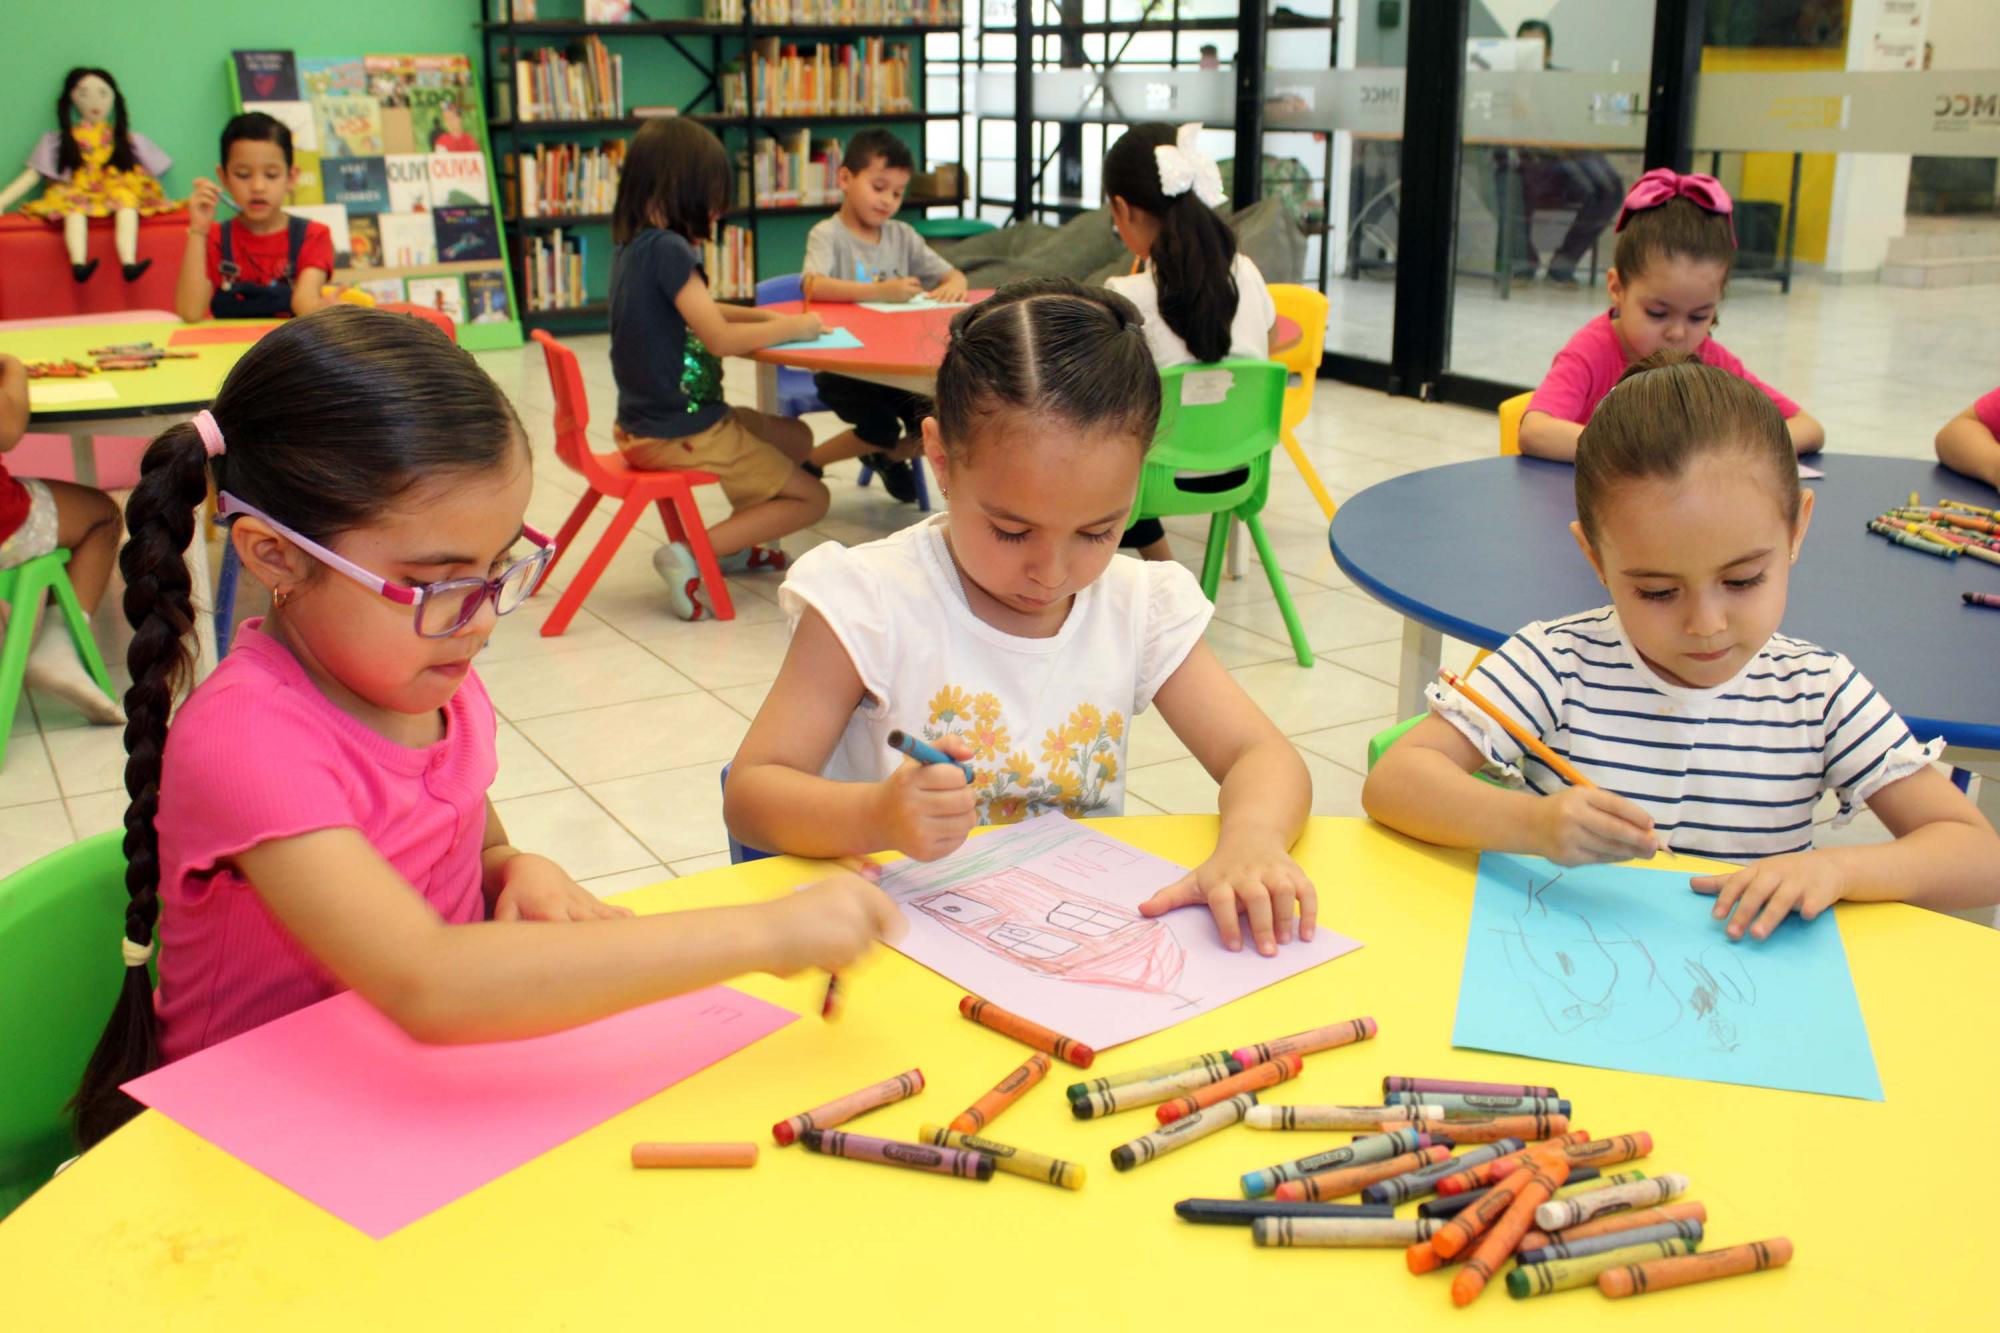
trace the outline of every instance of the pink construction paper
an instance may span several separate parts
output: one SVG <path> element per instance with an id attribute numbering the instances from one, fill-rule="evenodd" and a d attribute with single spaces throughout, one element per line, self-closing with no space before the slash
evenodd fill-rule
<path id="1" fill-rule="evenodd" d="M 519 1041 L 450 1046 L 418 1044 L 352 992 L 345 992 L 125 1084 L 130 1095 L 378 1240 L 790 1023 L 797 1015 L 727 987 L 715 987 L 645 1006 L 562 1033 Z"/>

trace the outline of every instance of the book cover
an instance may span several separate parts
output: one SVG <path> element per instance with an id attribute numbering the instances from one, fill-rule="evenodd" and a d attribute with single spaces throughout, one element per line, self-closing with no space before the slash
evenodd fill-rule
<path id="1" fill-rule="evenodd" d="M 365 68 L 361 59 L 353 56 L 303 57 L 296 61 L 303 93 L 310 100 L 332 95 L 363 95 L 367 89 Z"/>
<path id="2" fill-rule="evenodd" d="M 385 266 L 399 268 L 437 263 L 436 244 L 432 218 L 428 212 L 388 212 L 376 215 Z"/>
<path id="3" fill-rule="evenodd" d="M 405 212 L 426 210 L 431 206 L 430 167 L 427 154 L 390 154 L 384 158 L 388 197 L 387 212 Z"/>
<path id="4" fill-rule="evenodd" d="M 366 293 L 379 304 L 404 303 L 406 295 L 403 278 L 374 278 L 362 280 L 352 285 Z"/>
<path id="5" fill-rule="evenodd" d="M 476 324 L 503 323 L 512 318 L 504 274 L 500 269 L 476 271 L 465 275 L 466 305 L 470 322 Z"/>
<path id="6" fill-rule="evenodd" d="M 341 204 L 310 204 L 288 207 L 288 213 L 325 225 L 331 233 L 336 268 L 348 267 L 351 257 L 351 241 L 347 209 Z"/>
<path id="7" fill-rule="evenodd" d="M 323 163 L 325 197 L 327 201 L 346 205 L 351 214 L 372 214 L 391 210 L 390 190 L 385 156 L 364 156 L 330 159 Z"/>
<path id="8" fill-rule="evenodd" d="M 330 95 L 315 102 L 320 118 L 322 157 L 381 155 L 384 151 L 382 133 L 382 107 L 376 100 L 364 95 Z"/>
<path id="9" fill-rule="evenodd" d="M 414 153 L 420 149 L 413 126 L 411 109 L 406 105 L 384 106 L 381 112 L 383 131 L 383 145 L 385 153 Z"/>
<path id="10" fill-rule="evenodd" d="M 456 275 L 412 278 L 406 281 L 407 298 L 410 304 L 428 307 L 443 312 L 456 323 L 465 323 L 465 310 L 462 285 Z"/>
<path id="11" fill-rule="evenodd" d="M 320 151 L 318 120 L 312 103 L 302 100 L 246 100 L 242 103 L 244 112 L 260 112 L 269 115 L 283 123 L 291 133 L 294 153 Z"/>
<path id="12" fill-rule="evenodd" d="M 585 13 L 586 21 L 594 23 L 624 23 L 631 21 L 633 5 L 630 0 L 585 0 Z"/>
<path id="13" fill-rule="evenodd" d="M 476 152 L 436 152 L 427 157 L 430 181 L 430 197 L 435 205 L 491 205 L 492 196 L 484 154 Z"/>
<path id="14" fill-rule="evenodd" d="M 476 153 L 480 151 L 483 126 L 477 104 L 466 88 L 450 85 L 439 87 L 418 86 L 411 91 L 410 114 L 416 150 L 444 153 Z"/>
<path id="15" fill-rule="evenodd" d="M 385 107 L 408 107 L 410 91 L 416 84 L 416 57 L 409 55 L 386 55 L 372 54 L 363 56 L 363 64 L 366 75 L 367 92 Z"/>
<path id="16" fill-rule="evenodd" d="M 243 101 L 296 100 L 300 95 L 297 71 L 292 50 L 239 50 L 231 52 L 237 73 L 239 93 Z"/>
<path id="17" fill-rule="evenodd" d="M 316 151 L 294 153 L 294 164 L 297 174 L 296 181 L 287 195 L 287 206 L 320 204 L 325 202 L 322 155 Z"/>
<path id="18" fill-rule="evenodd" d="M 499 235 L 492 208 L 488 206 L 440 206 L 433 210 L 438 258 L 440 262 L 456 262 L 472 260 L 497 260 L 501 257 Z"/>
<path id="19" fill-rule="evenodd" d="M 355 213 L 350 211 L 349 220 L 350 246 L 350 268 L 375 268 L 383 266 L 381 237 L 375 213 Z"/>

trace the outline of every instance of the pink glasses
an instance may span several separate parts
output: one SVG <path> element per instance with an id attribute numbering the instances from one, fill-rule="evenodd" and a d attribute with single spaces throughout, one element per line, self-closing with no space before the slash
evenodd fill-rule
<path id="1" fill-rule="evenodd" d="M 469 623 L 490 596 L 498 615 L 506 615 L 522 606 L 556 553 L 553 539 L 524 524 L 522 535 L 539 549 L 508 567 L 496 579 L 463 578 L 440 581 L 412 588 L 395 585 L 307 538 L 225 491 L 219 493 L 219 512 L 224 518 L 245 515 L 258 519 L 322 563 L 399 604 L 413 607 L 414 630 L 423 638 L 447 638 Z"/>

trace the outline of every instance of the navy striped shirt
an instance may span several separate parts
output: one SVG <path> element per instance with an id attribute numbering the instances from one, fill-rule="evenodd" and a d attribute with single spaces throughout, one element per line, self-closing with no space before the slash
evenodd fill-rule
<path id="1" fill-rule="evenodd" d="M 1471 685 L 1594 782 L 1647 808 L 1675 851 L 1738 862 L 1811 848 L 1813 808 L 1825 790 L 1838 793 L 1843 821 L 1874 792 L 1934 761 L 1943 743 L 1919 744 L 1897 713 L 1845 656 L 1778 633 L 1730 681 L 1705 690 L 1668 683 L 1638 656 L 1610 605 L 1594 611 L 1527 626 L 1472 672 Z M 1495 767 L 1539 794 L 1559 791 L 1564 782 L 1477 708 L 1447 687 L 1433 684 L 1427 693 L 1435 711 L 1458 727 Z"/>

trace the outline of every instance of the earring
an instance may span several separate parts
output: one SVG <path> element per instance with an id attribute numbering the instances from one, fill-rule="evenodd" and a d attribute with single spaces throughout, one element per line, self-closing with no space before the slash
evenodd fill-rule
<path id="1" fill-rule="evenodd" d="M 282 609 L 292 597 L 291 589 L 274 589 L 271 595 L 271 601 L 274 609 Z"/>

